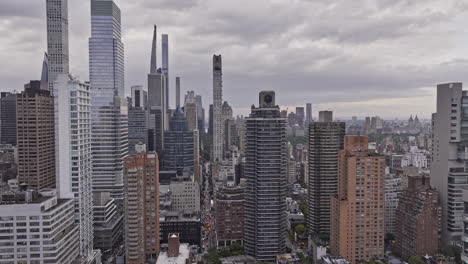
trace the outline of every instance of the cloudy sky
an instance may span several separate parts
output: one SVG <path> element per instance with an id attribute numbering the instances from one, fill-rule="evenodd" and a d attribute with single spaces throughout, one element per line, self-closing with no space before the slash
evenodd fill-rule
<path id="1" fill-rule="evenodd" d="M 310 101 L 314 106 L 314 117 L 317 110 L 330 109 L 339 117 L 378 115 L 388 118 L 405 117 L 413 113 L 427 119 L 435 108 L 435 87 L 437 83 L 468 80 L 468 0 L 212 0 L 116 0 L 123 14 L 123 41 L 125 45 L 126 87 L 137 84 L 146 84 L 153 24 L 157 24 L 159 33 L 169 33 L 170 49 L 171 102 L 174 106 L 174 76 L 181 76 L 183 94 L 187 90 L 194 90 L 203 96 L 205 108 L 212 99 L 211 59 L 213 54 L 223 54 L 224 98 L 241 114 L 247 113 L 250 105 L 257 102 L 258 91 L 266 89 L 277 91 L 277 103 L 290 109 Z M 46 49 L 45 0 L 0 0 L 0 91 L 20 90 L 28 80 L 40 78 L 43 53 Z M 88 38 L 90 34 L 90 3 L 86 0 L 69 0 L 70 50 L 70 71 L 84 81 L 88 79 Z"/>

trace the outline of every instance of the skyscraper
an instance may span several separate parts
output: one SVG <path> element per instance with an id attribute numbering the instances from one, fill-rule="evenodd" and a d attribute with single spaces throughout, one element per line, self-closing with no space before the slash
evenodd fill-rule
<path id="1" fill-rule="evenodd" d="M 201 133 L 205 133 L 205 126 L 204 121 L 205 123 L 204 111 L 202 103 L 202 96 L 200 95 L 196 95 L 195 98 L 195 102 L 197 106 L 197 125 L 198 129 Z"/>
<path id="2" fill-rule="evenodd" d="M 180 174 L 184 171 L 194 171 L 194 131 L 189 130 L 187 120 L 180 108 L 175 111 L 170 124 L 170 130 L 165 132 L 165 154 L 163 158 L 163 168 L 169 170 L 177 170 Z"/>
<path id="3" fill-rule="evenodd" d="M 176 77 L 176 110 L 179 106 L 180 108 L 180 77 Z"/>
<path id="4" fill-rule="evenodd" d="M 330 248 L 331 254 L 344 257 L 348 261 L 353 264 L 380 258 L 384 256 L 384 178 L 385 157 L 368 151 L 368 138 L 365 136 L 346 136 L 344 142 L 344 150 L 340 151 L 339 155 L 338 172 L 338 194 L 331 199 Z"/>
<path id="5" fill-rule="evenodd" d="M 17 139 L 16 126 L 16 103 L 17 97 L 16 93 L 1 92 L 0 105 L 0 122 L 1 126 L 0 137 L 0 144 L 10 144 L 16 146 Z"/>
<path id="6" fill-rule="evenodd" d="M 69 61 L 68 16 L 68 0 L 46 0 L 47 26 L 47 37 L 48 59 L 49 62 L 48 67 L 48 82 L 49 90 L 53 92 L 53 84 L 58 73 L 69 73 Z"/>
<path id="7" fill-rule="evenodd" d="M 307 103 L 306 106 L 306 125 L 310 124 L 312 121 L 312 105 L 311 103 Z"/>
<path id="8" fill-rule="evenodd" d="M 67 74 L 58 74 L 54 83 L 55 109 L 55 140 L 56 162 L 56 185 L 59 198 L 64 199 L 73 199 L 75 204 L 75 221 L 79 226 L 80 257 L 84 260 L 89 260 L 93 259 L 93 216 L 92 212 L 93 208 L 92 187 L 91 133 L 90 126 L 91 122 L 90 109 L 90 90 L 89 85 L 81 82 L 73 78 Z"/>
<path id="9" fill-rule="evenodd" d="M 125 229 L 125 244 L 127 263 L 134 264 L 148 263 L 149 260 L 156 261 L 159 251 L 159 185 L 159 164 L 156 152 L 146 152 L 146 146 L 142 144 L 137 145 L 135 154 L 125 158 Z"/>
<path id="10" fill-rule="evenodd" d="M 18 181 L 20 184 L 25 183 L 31 189 L 40 190 L 46 188 L 55 188 L 56 184 L 55 161 L 55 138 L 54 115 L 54 100 L 50 90 L 41 90 L 41 81 L 32 81 L 25 85 L 25 90 L 17 95 L 17 138 L 18 160 Z"/>
<path id="11" fill-rule="evenodd" d="M 162 34 L 162 73 L 164 76 L 166 81 L 165 86 L 165 101 L 166 111 L 168 110 L 170 105 L 169 98 L 169 50 L 168 35 L 166 34 Z"/>
<path id="12" fill-rule="evenodd" d="M 210 104 L 209 107 L 209 119 L 208 134 L 212 136 L 213 134 L 213 104 Z"/>
<path id="13" fill-rule="evenodd" d="M 462 233 L 464 229 L 462 220 L 463 214 L 462 188 L 468 186 L 468 169 L 466 168 L 468 144 L 468 130 L 464 129 L 468 121 L 468 115 L 464 113 L 468 111 L 468 91 L 463 91 L 462 83 L 448 83 L 437 85 L 437 109 L 432 118 L 433 130 L 432 144 L 433 148 L 430 179 L 431 183 L 440 193 L 441 204 L 443 209 L 442 216 L 442 247 L 449 245 L 452 242 L 460 242 Z"/>
<path id="14" fill-rule="evenodd" d="M 280 117 L 280 109 L 275 103 L 275 93 L 271 91 L 262 91 L 259 96 L 259 107 L 252 106 L 250 117 L 246 118 L 246 127 L 245 176 L 246 180 L 245 199 L 245 223 L 244 230 L 246 254 L 255 257 L 257 261 L 276 261 L 276 255 L 284 253 L 286 236 L 286 205 L 287 165 L 286 120 Z"/>
<path id="15" fill-rule="evenodd" d="M 166 111 L 165 86 L 166 80 L 164 74 L 162 74 L 161 69 L 157 69 L 156 58 L 156 51 L 157 29 L 156 24 L 154 27 L 151 57 L 151 63 L 150 72 L 148 75 L 148 106 L 149 112 L 148 131 L 149 135 L 148 142 L 149 143 L 148 150 L 157 152 L 159 156 L 162 156 L 164 147 L 164 132 L 166 125 Z"/>
<path id="16" fill-rule="evenodd" d="M 213 55 L 213 142 L 212 161 L 221 161 L 223 154 L 223 130 L 222 107 L 222 60 L 221 55 Z"/>
<path id="17" fill-rule="evenodd" d="M 93 164 L 93 190 L 98 191 L 109 191 L 117 198 L 122 198 L 123 182 L 123 158 L 128 154 L 128 109 L 124 86 L 124 47 L 121 41 L 121 12 L 117 5 L 111 0 L 91 0 L 91 37 L 89 41 L 89 71 L 91 90 L 91 116 Z"/>
<path id="18" fill-rule="evenodd" d="M 330 198 L 337 195 L 338 185 L 338 152 L 343 149 L 343 145 L 345 133 L 345 122 L 333 122 L 332 117 L 326 121 L 313 122 L 309 125 L 308 140 L 308 161 L 309 165 L 308 170 L 308 211 L 307 224 L 309 232 L 319 234 L 326 237 L 330 236 Z"/>
<path id="19" fill-rule="evenodd" d="M 129 154 L 135 154 L 135 145 L 139 143 L 148 144 L 148 129 L 147 100 L 148 96 L 146 91 L 144 90 L 142 86 L 132 86 L 131 91 L 132 97 L 129 103 L 128 116 L 128 150 Z"/>
<path id="20" fill-rule="evenodd" d="M 296 117 L 298 121 L 299 126 L 302 127 L 304 126 L 305 117 L 304 108 L 305 107 L 296 107 Z"/>
<path id="21" fill-rule="evenodd" d="M 400 198 L 396 212 L 395 252 L 403 258 L 408 258 L 412 256 L 422 256 L 427 254 L 433 256 L 437 254 L 440 248 L 440 239 L 439 235 L 440 229 L 440 218 L 442 209 L 439 200 L 439 191 L 430 188 L 429 177 L 424 176 L 408 176 L 408 187 L 400 194 Z"/>

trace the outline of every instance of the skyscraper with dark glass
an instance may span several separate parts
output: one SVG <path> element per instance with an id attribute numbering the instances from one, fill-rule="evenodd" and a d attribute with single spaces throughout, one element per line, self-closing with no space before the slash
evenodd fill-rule
<path id="1" fill-rule="evenodd" d="M 259 97 L 259 107 L 252 106 L 251 114 L 245 121 L 246 128 L 245 175 L 246 180 L 245 199 L 245 224 L 244 228 L 245 250 L 246 254 L 255 257 L 257 261 L 275 262 L 276 256 L 285 252 L 286 228 L 286 205 L 287 163 L 286 120 L 280 116 L 280 108 L 275 103 L 275 93 L 271 91 L 262 91 Z"/>
<path id="2" fill-rule="evenodd" d="M 332 111 L 321 111 L 319 122 L 314 122 L 309 125 L 308 143 L 308 161 L 309 165 L 308 176 L 308 209 L 307 224 L 309 232 L 322 235 L 329 238 L 330 232 L 330 199 L 337 195 L 338 185 L 338 152 L 343 149 L 345 130 L 345 122 L 333 122 Z"/>
<path id="3" fill-rule="evenodd" d="M 121 13 L 119 7 L 111 0 L 91 0 L 91 37 L 89 41 L 89 73 L 91 89 L 92 144 L 93 160 L 93 187 L 95 191 L 111 191 L 116 198 L 122 198 L 123 184 L 123 159 L 128 153 L 128 109 L 124 86 L 124 47 L 121 41 Z"/>
<path id="4" fill-rule="evenodd" d="M 137 85 L 139 86 L 131 86 L 131 97 L 128 104 L 129 105 L 128 114 L 128 151 L 130 155 L 135 153 L 135 145 L 141 143 L 147 145 L 148 141 L 148 128 L 147 124 L 148 120 L 147 109 L 147 92 L 142 88 L 144 87 Z"/>
<path id="5" fill-rule="evenodd" d="M 166 34 L 162 34 L 162 73 L 165 77 L 166 82 L 165 85 L 165 98 L 166 112 L 169 107 L 170 103 L 169 102 L 169 50 L 168 35 Z"/>
<path id="6" fill-rule="evenodd" d="M 163 168 L 169 170 L 177 170 L 179 173 L 183 171 L 194 171 L 194 131 L 190 130 L 189 129 L 187 120 L 179 107 L 175 112 L 170 123 L 170 130 L 165 131 L 164 144 L 165 144 L 163 162 Z"/>
<path id="7" fill-rule="evenodd" d="M 16 103 L 17 95 L 14 93 L 5 92 L 1 92 L 0 105 L 0 122 L 1 126 L 0 133 L 0 144 L 10 144 L 15 146 L 17 141 L 16 126 Z"/>

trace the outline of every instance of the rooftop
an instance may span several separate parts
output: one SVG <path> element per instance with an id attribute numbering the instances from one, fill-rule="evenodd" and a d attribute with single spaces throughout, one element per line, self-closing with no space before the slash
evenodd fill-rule
<path id="1" fill-rule="evenodd" d="M 167 252 L 161 252 L 156 263 L 159 264 L 186 264 L 186 260 L 188 259 L 190 255 L 189 244 L 180 244 L 179 251 L 179 256 L 175 257 L 168 257 Z"/>

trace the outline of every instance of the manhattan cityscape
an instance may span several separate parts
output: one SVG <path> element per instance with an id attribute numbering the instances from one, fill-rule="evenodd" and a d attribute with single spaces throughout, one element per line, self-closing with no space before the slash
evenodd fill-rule
<path id="1" fill-rule="evenodd" d="M 234 2 L 219 0 L 1 0 L 0 13 L 0 58 L 4 63 L 0 75 L 0 264 L 267 264 L 468 264 L 468 90 L 463 89 L 466 73 L 465 44 L 468 5 L 464 0 L 392 1 L 381 0 L 331 1 L 281 0 L 242 0 Z"/>

